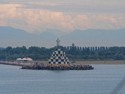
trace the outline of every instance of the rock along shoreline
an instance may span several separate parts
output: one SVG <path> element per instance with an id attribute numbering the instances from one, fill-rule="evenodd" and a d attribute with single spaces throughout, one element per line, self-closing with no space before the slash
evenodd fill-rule
<path id="1" fill-rule="evenodd" d="M 31 66 L 25 66 L 27 65 L 22 66 L 22 69 L 26 69 L 39 70 L 92 70 L 95 68 L 93 66 L 89 65 L 74 65 L 70 64 L 64 65 L 49 65 L 51 64 L 44 66 L 46 65 L 35 64 Z"/>
<path id="2" fill-rule="evenodd" d="M 15 62 L 6 62 L 2 61 L 4 62 L 0 62 L 0 64 L 9 65 L 17 66 L 21 66 L 21 69 L 25 69 L 36 70 L 92 70 L 95 68 L 91 65 L 86 64 L 82 65 L 84 64 L 54 64 L 56 65 L 52 64 L 40 63 L 34 63 L 36 62 L 32 63 L 34 62 L 30 63 L 26 63 L 22 62 L 23 63 Z"/>

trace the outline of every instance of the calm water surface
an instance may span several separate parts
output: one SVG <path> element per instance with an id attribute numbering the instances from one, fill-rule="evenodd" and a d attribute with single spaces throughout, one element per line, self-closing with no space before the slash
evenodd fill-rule
<path id="1" fill-rule="evenodd" d="M 93 65 L 95 68 L 95 70 L 79 71 L 61 71 L 35 70 L 23 70 L 19 68 L 21 67 L 5 65 L 0 65 L 0 94 L 110 94 L 110 93 L 122 79 L 125 75 L 125 65 Z M 125 86 L 120 90 L 119 94 L 125 94 Z"/>

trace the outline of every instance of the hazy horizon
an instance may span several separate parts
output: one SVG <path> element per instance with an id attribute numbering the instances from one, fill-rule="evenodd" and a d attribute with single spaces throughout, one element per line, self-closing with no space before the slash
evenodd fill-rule
<path id="1" fill-rule="evenodd" d="M 125 24 L 125 1 L 123 0 L 93 0 L 95 1 L 89 0 L 34 0 L 0 0 L 0 27 L 5 27 L 6 29 L 7 30 L 4 30 L 0 28 L 0 39 L 0 43 L 2 47 L 11 45 L 14 46 L 39 46 L 52 47 L 56 44 L 55 41 L 58 38 L 62 39 L 61 40 L 61 44 L 65 46 L 72 45 L 70 44 L 74 43 L 79 46 L 125 46 L 124 38 Z M 9 30 L 9 33 L 1 33 L 7 31 L 8 29 Z M 8 27 L 12 27 L 14 29 L 9 29 L 8 28 Z M 23 33 L 14 33 L 19 31 Z M 80 31 L 84 33 L 82 33 L 78 32 L 78 34 L 77 31 Z M 90 29 L 95 31 L 90 31 Z M 111 31 L 113 32 L 109 33 L 107 33 Z M 28 32 L 28 34 L 25 33 Z"/>

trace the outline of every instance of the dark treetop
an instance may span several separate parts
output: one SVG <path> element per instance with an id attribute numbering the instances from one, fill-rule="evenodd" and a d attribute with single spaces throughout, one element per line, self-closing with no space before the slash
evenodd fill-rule
<path id="1" fill-rule="evenodd" d="M 125 47 L 81 47 L 75 46 L 74 44 L 71 46 L 66 47 L 60 46 L 59 46 L 62 50 L 66 52 L 66 53 L 69 58 L 69 59 L 76 60 L 125 60 Z M 0 61 L 5 60 L 15 60 L 20 57 L 30 57 L 34 59 L 35 60 L 49 60 L 47 59 L 51 56 L 52 52 L 57 48 L 55 47 L 51 48 L 39 47 L 32 46 L 32 47 L 27 48 L 24 46 L 20 47 L 16 47 L 14 48 L 10 47 L 4 48 L 0 48 Z"/>

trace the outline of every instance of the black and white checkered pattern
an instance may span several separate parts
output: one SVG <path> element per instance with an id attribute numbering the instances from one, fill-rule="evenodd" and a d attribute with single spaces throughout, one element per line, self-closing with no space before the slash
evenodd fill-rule
<path id="1" fill-rule="evenodd" d="M 49 60 L 49 64 L 69 64 L 69 60 L 67 56 L 66 58 L 65 51 L 64 53 L 61 49 L 57 49 L 57 50 L 53 52 L 51 58 Z"/>

